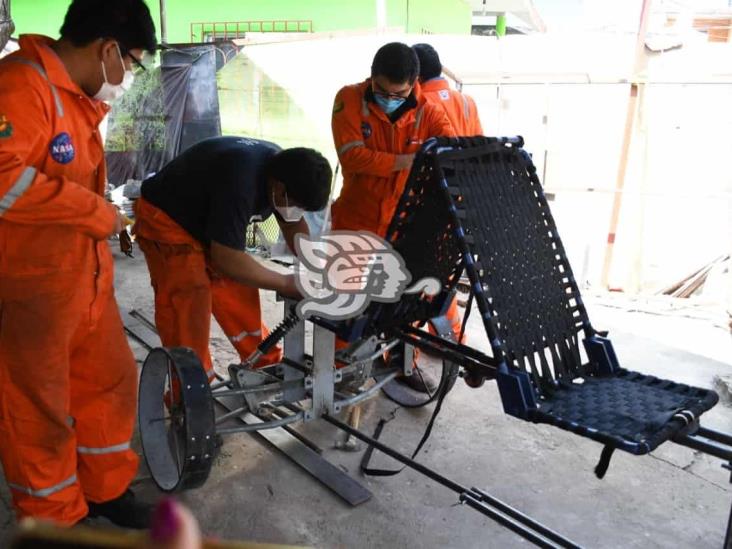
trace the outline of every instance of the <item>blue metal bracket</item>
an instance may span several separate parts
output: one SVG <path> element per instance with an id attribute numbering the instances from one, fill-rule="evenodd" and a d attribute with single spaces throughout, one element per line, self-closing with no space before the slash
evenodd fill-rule
<path id="1" fill-rule="evenodd" d="M 597 335 L 595 335 L 583 340 L 586 351 L 591 363 L 597 365 L 599 375 L 612 375 L 620 369 L 620 366 L 611 341 L 610 339 Z"/>
<path id="2" fill-rule="evenodd" d="M 527 371 L 509 369 L 505 363 L 500 363 L 496 379 L 504 410 L 505 413 L 525 420 L 529 419 L 529 410 L 535 410 L 537 406 L 535 393 Z"/>

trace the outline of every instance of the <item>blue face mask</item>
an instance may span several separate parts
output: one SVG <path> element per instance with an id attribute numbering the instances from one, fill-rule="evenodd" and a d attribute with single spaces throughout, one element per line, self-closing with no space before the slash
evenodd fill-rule
<path id="1" fill-rule="evenodd" d="M 377 104 L 383 111 L 385 114 L 390 115 L 403 105 L 406 100 L 405 98 L 387 98 L 377 94 L 374 94 L 374 97 Z"/>

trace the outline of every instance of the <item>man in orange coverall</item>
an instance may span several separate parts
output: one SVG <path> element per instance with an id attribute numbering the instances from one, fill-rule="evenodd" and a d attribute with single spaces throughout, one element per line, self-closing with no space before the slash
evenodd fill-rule
<path id="1" fill-rule="evenodd" d="M 475 103 L 472 98 L 456 90 L 450 88 L 449 84 L 442 74 L 442 64 L 437 52 L 430 44 L 423 43 L 412 46 L 419 59 L 420 65 L 420 75 L 419 79 L 423 95 L 429 103 L 443 110 L 448 118 L 456 136 L 471 136 L 482 135 L 483 131 Z M 461 320 L 457 307 L 456 297 L 451 303 L 447 312 L 447 316 L 451 323 L 453 332 L 456 339 L 460 336 Z"/>
<path id="2" fill-rule="evenodd" d="M 419 79 L 422 92 L 428 102 L 437 106 L 443 110 L 448 118 L 456 135 L 461 136 L 475 136 L 483 133 L 476 105 L 472 98 L 456 90 L 450 88 L 448 81 L 442 75 L 442 65 L 437 51 L 429 44 L 423 43 L 412 46 L 420 61 L 420 75 Z"/>
<path id="3" fill-rule="evenodd" d="M 137 368 L 123 330 L 113 291 L 113 261 L 106 238 L 123 230 L 124 217 L 103 198 L 106 177 L 102 138 L 97 128 L 109 108 L 102 102 L 117 99 L 131 83 L 133 66 L 146 51 L 154 52 L 156 45 L 154 24 L 143 0 L 75 0 L 69 7 L 57 42 L 44 36 L 21 35 L 20 50 L 0 62 L 0 458 L 18 517 L 32 516 L 70 526 L 88 517 L 103 516 L 124 527 L 141 528 L 148 526 L 150 507 L 136 500 L 128 487 L 137 472 L 138 456 L 129 448 L 136 414 Z"/>
<path id="4" fill-rule="evenodd" d="M 419 61 L 415 52 L 406 44 L 394 42 L 381 46 L 373 59 L 370 78 L 361 83 L 343 87 L 336 96 L 333 109 L 332 128 L 335 145 L 343 172 L 343 187 L 339 197 L 332 206 L 332 230 L 359 230 L 370 231 L 380 236 L 385 235 L 404 189 L 415 154 L 429 137 L 456 136 L 443 110 L 428 103 L 417 80 L 419 75 Z M 433 391 L 435 383 L 425 371 L 423 375 L 399 378 L 414 389 L 421 391 Z M 456 308 L 451 314 L 457 316 Z"/>
<path id="5" fill-rule="evenodd" d="M 259 288 L 270 289 L 291 297 L 300 297 L 295 284 L 294 275 L 284 275 L 269 269 L 246 252 L 246 231 L 251 219 L 265 219 L 273 213 L 291 250 L 296 233 L 309 234 L 303 211 L 318 211 L 326 206 L 330 192 L 332 171 L 326 159 L 312 149 L 298 148 L 284 150 L 272 143 L 248 138 L 219 137 L 205 140 L 185 151 L 142 185 L 142 198 L 136 202 L 135 234 L 146 259 L 155 296 L 155 322 L 164 346 L 185 346 L 193 349 L 201 360 L 210 380 L 215 376 L 209 350 L 211 314 L 215 317 L 243 360 L 247 358 L 268 333 L 261 319 Z M 281 351 L 276 347 L 258 362 L 257 367 L 281 361 Z"/>

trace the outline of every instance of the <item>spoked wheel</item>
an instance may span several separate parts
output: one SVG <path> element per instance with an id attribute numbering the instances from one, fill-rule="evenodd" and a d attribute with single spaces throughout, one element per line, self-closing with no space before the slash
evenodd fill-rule
<path id="1" fill-rule="evenodd" d="M 195 488 L 203 484 L 209 475 L 214 455 L 215 421 L 213 402 L 206 373 L 200 361 L 192 350 L 184 348 L 157 348 L 150 352 L 143 365 L 140 379 L 139 398 L 139 426 L 144 456 L 154 481 L 162 491 L 169 492 Z"/>
<path id="2" fill-rule="evenodd" d="M 406 408 L 418 408 L 426 405 L 436 400 L 441 392 L 449 392 L 453 387 L 458 376 L 459 366 L 453 362 L 424 353 L 420 353 L 412 373 L 412 377 L 424 385 L 429 385 L 428 380 L 435 380 L 435 386 L 426 392 L 419 391 L 396 379 L 385 385 L 382 390 L 387 398 Z M 401 344 L 393 350 L 386 359 L 388 363 L 402 364 L 404 348 Z"/>

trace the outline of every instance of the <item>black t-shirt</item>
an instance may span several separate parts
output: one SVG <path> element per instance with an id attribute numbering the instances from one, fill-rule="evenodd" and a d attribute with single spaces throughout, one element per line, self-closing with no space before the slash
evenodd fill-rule
<path id="1" fill-rule="evenodd" d="M 186 150 L 163 168 L 160 172 L 143 182 L 141 189 L 142 197 L 163 211 L 195 238 L 206 246 L 212 241 L 242 251 L 246 249 L 246 227 L 257 216 L 263 220 L 272 214 L 270 203 L 266 194 L 267 184 L 264 168 L 268 159 L 282 149 L 276 145 L 266 141 L 236 137 L 219 137 L 205 140 Z"/>

